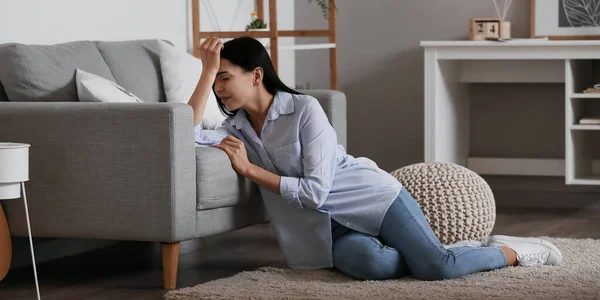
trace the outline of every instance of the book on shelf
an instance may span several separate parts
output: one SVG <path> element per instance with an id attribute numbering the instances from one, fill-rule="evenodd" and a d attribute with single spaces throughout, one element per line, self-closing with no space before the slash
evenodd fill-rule
<path id="1" fill-rule="evenodd" d="M 580 119 L 579 124 L 584 125 L 600 125 L 600 118 L 597 118 L 585 117 Z"/>

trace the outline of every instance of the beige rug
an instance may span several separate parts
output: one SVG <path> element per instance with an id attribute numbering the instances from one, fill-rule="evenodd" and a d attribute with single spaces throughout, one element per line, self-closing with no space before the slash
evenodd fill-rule
<path id="1" fill-rule="evenodd" d="M 600 240 L 547 238 L 556 245 L 563 253 L 564 264 L 559 267 L 512 267 L 469 275 L 460 279 L 430 282 L 420 281 L 410 278 L 382 281 L 356 281 L 331 270 L 290 270 L 265 267 L 254 271 L 240 273 L 232 277 L 209 282 L 192 287 L 169 292 L 164 299 L 173 300 L 206 299 L 351 299 L 425 299 L 429 300 L 446 299 L 590 299 L 600 299 Z"/>

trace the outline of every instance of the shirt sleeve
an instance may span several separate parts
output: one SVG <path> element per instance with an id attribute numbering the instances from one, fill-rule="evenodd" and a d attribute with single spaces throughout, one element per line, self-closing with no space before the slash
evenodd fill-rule
<path id="1" fill-rule="evenodd" d="M 207 130 L 209 129 L 203 129 L 201 123 L 200 123 L 194 127 L 195 142 L 200 145 L 205 145 L 210 146 L 218 144 L 226 137 L 230 134 L 224 126 L 219 127 L 215 129 Z"/>
<path id="2" fill-rule="evenodd" d="M 322 108 L 315 98 L 308 106 L 300 120 L 300 140 L 302 148 L 303 177 L 301 178 L 282 176 L 280 182 L 280 193 L 283 198 L 300 207 L 316 209 L 323 205 L 328 196 L 331 189 L 336 167 L 337 136 L 326 115 Z"/>

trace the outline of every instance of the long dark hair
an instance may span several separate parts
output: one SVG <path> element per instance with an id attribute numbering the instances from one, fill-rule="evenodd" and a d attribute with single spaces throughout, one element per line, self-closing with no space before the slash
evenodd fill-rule
<path id="1" fill-rule="evenodd" d="M 266 89 L 270 94 L 275 95 L 277 91 L 282 91 L 294 94 L 302 94 L 285 85 L 278 76 L 266 49 L 258 40 L 250 37 L 241 37 L 230 40 L 224 43 L 224 48 L 221 52 L 220 56 L 235 65 L 239 66 L 246 72 L 252 71 L 259 66 L 264 70 L 263 83 Z M 236 110 L 231 112 L 227 110 L 219 97 L 215 95 L 220 109 L 226 116 L 232 116 L 238 111 Z"/>

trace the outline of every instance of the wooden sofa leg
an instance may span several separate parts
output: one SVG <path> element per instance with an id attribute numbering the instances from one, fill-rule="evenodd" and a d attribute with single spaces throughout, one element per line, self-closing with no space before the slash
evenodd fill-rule
<path id="1" fill-rule="evenodd" d="M 164 289 L 175 289 L 177 281 L 178 261 L 179 255 L 180 245 L 179 241 L 174 243 L 162 243 L 162 255 L 163 277 Z"/>

